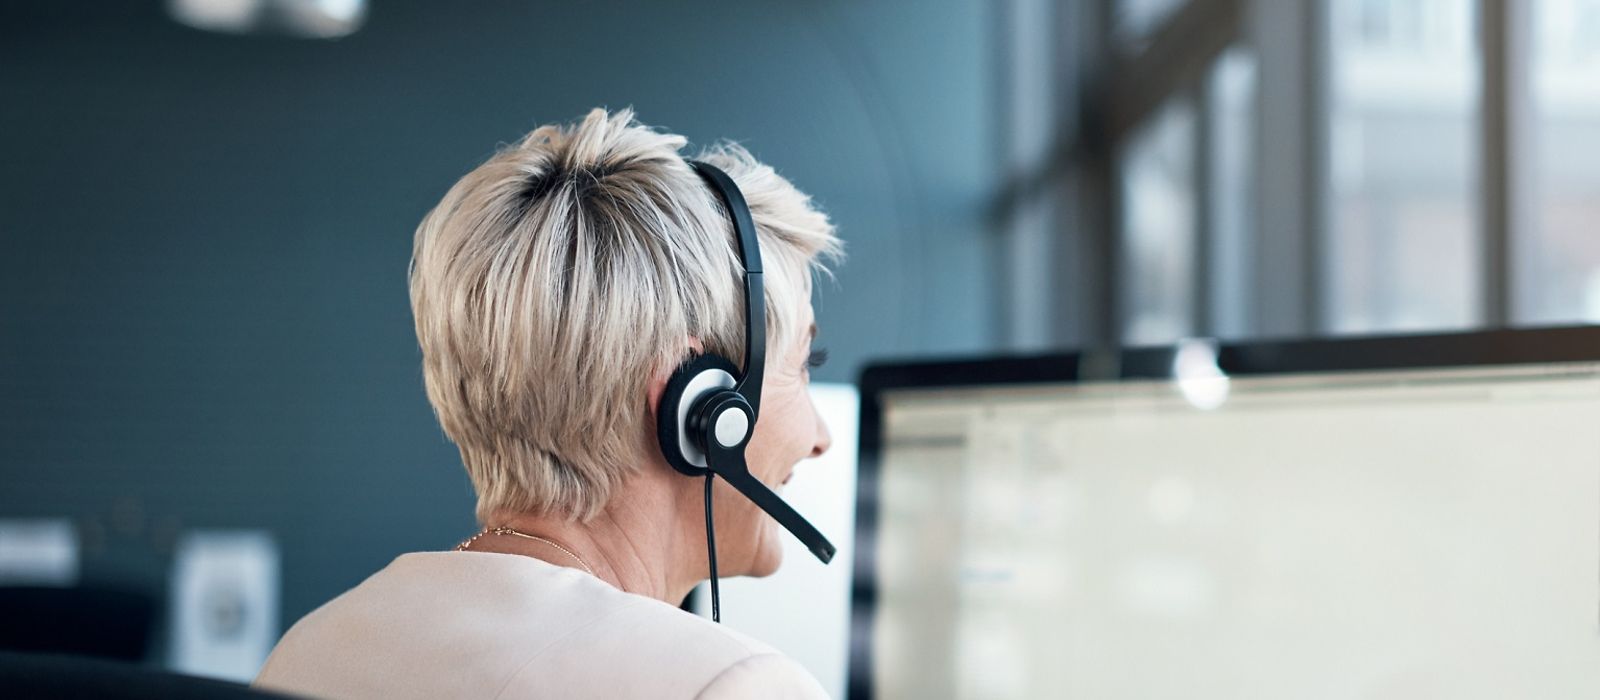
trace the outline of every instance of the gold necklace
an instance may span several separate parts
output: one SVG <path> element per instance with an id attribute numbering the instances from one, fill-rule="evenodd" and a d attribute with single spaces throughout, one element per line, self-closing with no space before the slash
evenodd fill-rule
<path id="1" fill-rule="evenodd" d="M 486 528 L 458 545 L 455 551 L 468 551 L 472 544 L 482 537 L 489 534 L 500 535 L 511 535 L 537 541 L 548 545 L 560 551 L 573 559 L 591 576 L 597 576 L 592 569 L 577 555 L 570 550 L 555 542 L 545 538 L 521 532 L 509 527 L 500 526 L 498 527 Z"/>

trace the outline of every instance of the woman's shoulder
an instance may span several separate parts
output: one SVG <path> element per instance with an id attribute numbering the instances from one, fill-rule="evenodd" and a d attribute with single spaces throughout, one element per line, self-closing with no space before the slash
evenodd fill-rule
<path id="1" fill-rule="evenodd" d="M 640 603 L 619 605 L 606 614 L 596 616 L 586 626 L 536 654 L 507 682 L 505 698 L 546 697 L 554 679 L 560 681 L 567 697 L 746 698 L 750 697 L 811 699 L 827 697 L 819 683 L 800 665 L 764 643 L 721 625 L 652 599 Z"/>
<path id="2" fill-rule="evenodd" d="M 565 687 L 568 696 L 734 697 L 754 682 L 783 698 L 782 688 L 796 688 L 796 697 L 823 697 L 820 687 L 801 667 L 763 643 L 654 599 L 623 592 L 583 572 L 515 555 L 485 553 L 427 552 L 407 554 L 298 622 L 275 649 L 258 683 L 287 690 L 339 696 L 383 696 L 397 687 L 459 695 L 503 687 L 507 698 Z M 458 667 L 440 676 L 440 664 L 447 658 L 472 660 L 466 677 Z M 453 685 L 432 687 L 447 678 Z"/>

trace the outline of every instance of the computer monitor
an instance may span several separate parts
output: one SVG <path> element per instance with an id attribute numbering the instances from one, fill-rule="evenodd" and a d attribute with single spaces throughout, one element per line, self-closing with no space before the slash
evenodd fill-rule
<path id="1" fill-rule="evenodd" d="M 1106 358 L 1060 357 L 872 365 L 862 376 L 857 554 L 852 594 L 850 698 L 1518 698 L 1600 697 L 1600 328 L 1569 328 L 1414 337 L 1144 349 Z M 1083 378 L 1094 367 L 1109 368 L 1104 381 Z"/>

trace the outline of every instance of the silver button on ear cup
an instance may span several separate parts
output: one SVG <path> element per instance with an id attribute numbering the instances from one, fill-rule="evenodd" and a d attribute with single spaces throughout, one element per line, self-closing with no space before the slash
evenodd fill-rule
<path id="1" fill-rule="evenodd" d="M 734 447 L 740 444 L 748 434 L 750 425 L 748 416 L 743 410 L 735 408 L 723 412 L 718 416 L 714 427 L 715 439 L 724 447 Z"/>
<path id="2" fill-rule="evenodd" d="M 696 447 L 687 430 L 690 410 L 698 399 L 713 391 L 733 388 L 736 383 L 731 374 L 719 369 L 710 369 L 702 372 L 691 379 L 679 399 L 677 428 L 679 435 L 679 447 L 686 461 L 697 467 L 708 467 L 705 453 Z"/>

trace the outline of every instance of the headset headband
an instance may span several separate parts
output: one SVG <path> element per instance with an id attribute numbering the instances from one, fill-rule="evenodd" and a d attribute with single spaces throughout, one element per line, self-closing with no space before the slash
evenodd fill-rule
<path id="1" fill-rule="evenodd" d="M 746 202 L 741 192 L 729 176 L 721 170 L 703 161 L 689 160 L 689 164 L 711 187 L 717 195 L 733 224 L 740 259 L 744 269 L 743 275 L 746 339 L 743 361 L 743 374 L 734 390 L 746 399 L 752 410 L 751 425 L 759 415 L 761 387 L 764 375 L 766 333 L 763 270 L 756 230 Z"/>

